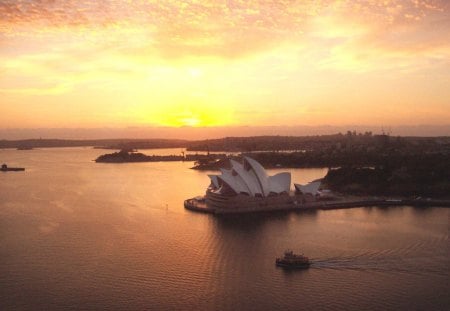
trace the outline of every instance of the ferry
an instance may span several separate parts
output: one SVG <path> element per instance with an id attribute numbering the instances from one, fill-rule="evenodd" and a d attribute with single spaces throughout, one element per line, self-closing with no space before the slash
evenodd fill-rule
<path id="1" fill-rule="evenodd" d="M 308 257 L 304 256 L 303 254 L 301 255 L 294 254 L 292 250 L 286 250 L 284 253 L 284 257 L 280 258 L 276 258 L 276 265 L 280 267 L 289 268 L 295 268 L 304 269 L 309 268 L 311 263 Z"/>

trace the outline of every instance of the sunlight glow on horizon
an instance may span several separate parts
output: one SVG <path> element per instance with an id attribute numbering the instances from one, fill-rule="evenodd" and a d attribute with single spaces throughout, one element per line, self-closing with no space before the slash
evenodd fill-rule
<path id="1" fill-rule="evenodd" d="M 329 0 L 293 2 L 285 1 L 230 1 L 226 4 L 204 1 L 131 1 L 111 0 L 106 2 L 88 1 L 19 1 L 0 2 L 0 128 L 138 126 L 172 126 L 307 125 L 382 124 L 387 125 L 448 124 L 450 119 L 450 48 L 448 37 L 450 26 L 449 3 L 445 1 L 333 1 Z"/>

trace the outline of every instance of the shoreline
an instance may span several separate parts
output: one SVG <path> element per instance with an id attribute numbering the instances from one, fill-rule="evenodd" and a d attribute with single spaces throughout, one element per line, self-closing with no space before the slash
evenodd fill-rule
<path id="1" fill-rule="evenodd" d="M 408 205 L 406 206 L 421 207 L 439 207 L 450 208 L 450 200 L 428 199 L 366 199 L 362 198 L 358 199 L 347 199 L 340 201 L 322 201 L 306 203 L 297 203 L 293 200 L 292 204 L 287 204 L 267 207 L 249 208 L 240 208 L 218 209 L 210 207 L 203 201 L 200 201 L 196 198 L 192 198 L 184 201 L 184 207 L 188 210 L 201 213 L 205 213 L 217 215 L 230 214 L 255 213 L 262 212 L 291 211 L 329 210 L 336 209 L 343 209 L 376 206 L 380 207 L 399 206 Z"/>

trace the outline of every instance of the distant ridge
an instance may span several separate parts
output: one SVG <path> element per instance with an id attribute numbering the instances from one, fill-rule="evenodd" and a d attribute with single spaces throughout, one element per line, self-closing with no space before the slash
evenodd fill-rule
<path id="1" fill-rule="evenodd" d="M 35 138 L 52 139 L 56 138 L 71 140 L 130 139 L 157 139 L 161 138 L 170 139 L 195 140 L 210 139 L 225 137 L 276 136 L 276 135 L 289 136 L 328 135 L 339 133 L 345 133 L 349 130 L 359 132 L 364 132 L 369 131 L 375 134 L 388 133 L 393 136 L 420 136 L 424 137 L 445 136 L 450 136 L 450 124 L 445 125 L 401 125 L 397 126 L 383 125 L 370 125 L 366 126 L 360 125 L 330 126 L 332 125 L 310 126 L 301 125 L 297 126 L 240 126 L 218 127 L 164 127 L 150 126 L 115 128 L 26 128 L 0 128 L 0 139 L 17 140 Z"/>
<path id="2" fill-rule="evenodd" d="M 0 148 L 21 148 L 25 147 L 30 148 L 40 148 L 63 147 L 83 147 L 87 146 L 111 149 L 117 149 L 128 148 L 131 146 L 148 149 L 157 148 L 171 148 L 186 147 L 188 143 L 188 140 L 166 139 L 108 139 L 86 140 L 51 139 L 27 139 L 23 140 L 0 140 Z"/>
<path id="3" fill-rule="evenodd" d="M 278 136 L 227 137 L 215 139 L 195 140 L 167 139 L 109 139 L 87 140 L 43 139 L 11 140 L 0 140 L 0 148 L 15 148 L 24 149 L 58 147 L 79 147 L 88 146 L 107 149 L 146 149 L 169 148 L 185 148 L 189 151 L 215 151 L 238 152 L 267 151 L 294 151 L 340 149 L 353 149 L 357 146 L 364 148 L 382 145 L 401 146 L 410 145 L 416 148 L 421 145 L 425 148 L 435 150 L 448 149 L 450 145 L 450 136 L 432 137 L 408 137 L 392 136 L 385 134 L 374 134 L 370 132 L 359 133 L 355 131 L 348 131 L 344 134 L 304 136 Z"/>

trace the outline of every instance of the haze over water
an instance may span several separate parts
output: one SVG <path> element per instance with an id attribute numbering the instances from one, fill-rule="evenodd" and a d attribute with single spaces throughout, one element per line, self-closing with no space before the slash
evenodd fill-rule
<path id="1" fill-rule="evenodd" d="M 449 306 L 448 233 L 449 209 L 400 207 L 390 208 L 360 208 L 343 210 L 217 217 L 189 212 L 183 208 L 183 200 L 203 193 L 208 183 L 207 173 L 187 169 L 193 164 L 177 162 L 115 164 L 99 164 L 91 161 L 105 151 L 86 148 L 58 148 L 27 151 L 0 150 L 0 160 L 12 166 L 25 166 L 27 171 L 0 173 L 0 310 L 86 309 L 135 310 L 151 309 L 156 310 L 337 310 L 444 310 Z M 314 262 L 309 270 L 287 272 L 274 266 L 274 261 L 287 247 L 311 257 Z M 293 181 L 303 183 L 324 176 L 327 169 L 291 169 Z M 178 149 L 143 152 L 170 154 L 180 153 Z M 284 170 L 269 170 L 271 174 Z"/>

